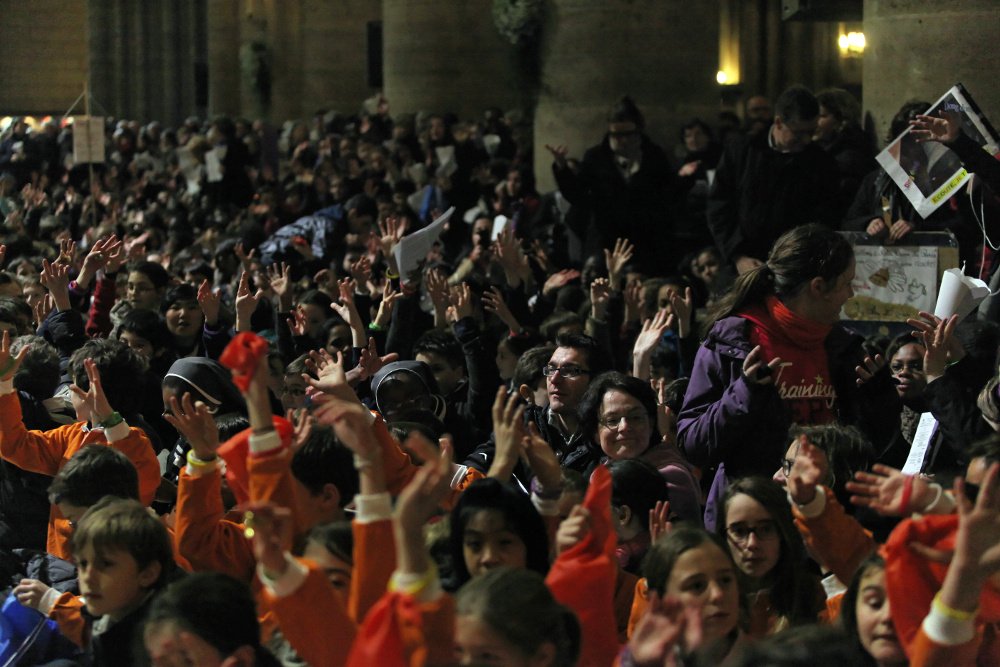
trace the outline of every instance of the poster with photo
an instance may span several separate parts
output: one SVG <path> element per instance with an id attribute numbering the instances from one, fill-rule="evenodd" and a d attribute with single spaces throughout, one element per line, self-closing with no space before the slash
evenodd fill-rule
<path id="1" fill-rule="evenodd" d="M 951 150 L 937 142 L 918 142 L 912 128 L 908 128 L 877 156 L 877 161 L 907 197 L 919 215 L 926 218 L 958 191 L 969 180 L 970 174 L 964 169 L 960 160 Z M 938 115 L 942 113 L 957 113 L 961 115 L 963 132 L 992 154 L 1000 153 L 1000 142 L 995 131 L 976 105 L 969 93 L 960 83 L 948 91 L 930 107 L 926 115 Z"/>

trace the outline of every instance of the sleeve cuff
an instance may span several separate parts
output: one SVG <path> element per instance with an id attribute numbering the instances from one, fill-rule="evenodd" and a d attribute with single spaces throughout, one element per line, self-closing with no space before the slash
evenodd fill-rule
<path id="1" fill-rule="evenodd" d="M 123 421 L 113 426 L 105 429 L 104 430 L 105 437 L 109 443 L 111 443 L 123 440 L 130 435 L 130 428 L 127 422 Z"/>
<path id="2" fill-rule="evenodd" d="M 825 509 L 826 501 L 826 494 L 825 487 L 821 486 L 817 486 L 816 490 L 816 494 L 813 500 L 806 504 L 802 505 L 796 504 L 789 493 L 788 498 L 789 500 L 800 514 L 807 519 L 813 519 L 819 517 Z"/>
<path id="3" fill-rule="evenodd" d="M 458 489 L 464 480 L 469 470 L 468 466 L 457 464 L 453 464 L 453 476 L 450 483 L 451 489 Z"/>
<path id="4" fill-rule="evenodd" d="M 952 646 L 963 644 L 969 642 L 976 636 L 975 619 L 959 620 L 948 617 L 940 613 L 932 606 L 930 611 L 922 623 L 922 627 L 926 635 L 937 644 Z"/>
<path id="5" fill-rule="evenodd" d="M 282 447 L 281 437 L 275 429 L 261 434 L 251 434 L 249 437 L 249 448 L 252 455 L 260 455 L 274 452 Z"/>
<path id="6" fill-rule="evenodd" d="M 13 377 L 12 379 L 6 380 L 0 380 L 0 395 L 4 395 L 14 393 Z"/>
<path id="7" fill-rule="evenodd" d="M 355 521 L 361 524 L 367 524 L 390 519 L 392 515 L 392 507 L 391 496 L 388 492 L 376 494 L 359 494 L 355 496 L 355 504 L 356 508 Z"/>
<path id="8" fill-rule="evenodd" d="M 302 586 L 308 575 L 308 568 L 286 552 L 285 557 L 288 566 L 283 574 L 275 578 L 270 577 L 265 571 L 263 565 L 258 562 L 257 569 L 258 577 L 269 593 L 276 597 L 286 597 L 292 594 Z"/>
<path id="9" fill-rule="evenodd" d="M 49 616 L 56 602 L 58 601 L 62 594 L 57 590 L 53 588 L 49 588 L 41 598 L 37 607 L 38 611 L 47 616 Z"/>
<path id="10" fill-rule="evenodd" d="M 531 496 L 531 500 L 533 505 L 541 516 L 546 517 L 557 516 L 559 513 L 558 499 L 544 499 L 532 491 Z"/>

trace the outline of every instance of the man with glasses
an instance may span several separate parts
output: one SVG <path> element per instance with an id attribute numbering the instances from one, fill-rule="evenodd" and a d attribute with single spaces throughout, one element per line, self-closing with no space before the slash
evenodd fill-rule
<path id="1" fill-rule="evenodd" d="M 568 149 L 564 146 L 546 146 L 554 157 L 553 172 L 561 194 L 575 208 L 573 219 L 579 220 L 581 229 L 573 230 L 585 238 L 584 257 L 614 246 L 616 238 L 628 238 L 635 247 L 634 261 L 644 273 L 655 274 L 678 263 L 671 255 L 677 252 L 669 240 L 673 235 L 673 221 L 669 216 L 676 178 L 675 171 L 665 152 L 644 133 L 644 116 L 631 98 L 626 95 L 616 102 L 607 117 L 607 132 L 601 143 L 588 149 L 576 169 L 570 167 L 567 159 Z"/>
<path id="2" fill-rule="evenodd" d="M 525 411 L 525 421 L 536 425 L 540 434 L 553 449 L 561 464 L 566 467 L 568 457 L 579 450 L 578 446 L 584 437 L 579 428 L 578 408 L 582 398 L 594 377 L 609 369 L 610 362 L 604 349 L 591 337 L 579 334 L 560 334 L 555 341 L 557 346 L 543 370 L 546 381 L 548 406 L 528 405 Z M 487 474 L 495 453 L 495 442 L 492 434 L 489 441 L 482 445 L 466 460 L 465 464 Z M 520 463 L 514 470 L 514 481 L 527 490 L 530 472 Z M 529 392 L 521 392 L 526 398 Z"/>
<path id="3" fill-rule="evenodd" d="M 838 176 L 834 161 L 824 150 L 811 144 L 819 112 L 819 105 L 812 93 L 804 87 L 794 86 L 782 93 L 776 104 L 774 120 L 767 131 L 728 144 L 716 171 L 707 206 L 708 223 L 716 243 L 725 259 L 734 263 L 740 275 L 762 264 L 774 242 L 781 234 L 798 225 L 810 222 L 821 222 L 832 227 L 839 224 L 843 211 L 839 209 L 837 193 Z"/>

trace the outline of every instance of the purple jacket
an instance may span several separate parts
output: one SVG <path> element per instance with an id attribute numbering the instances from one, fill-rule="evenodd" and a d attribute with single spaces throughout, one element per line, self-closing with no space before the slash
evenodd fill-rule
<path id="1" fill-rule="evenodd" d="M 734 315 L 716 322 L 698 351 L 678 421 L 678 440 L 689 461 L 705 470 L 718 468 L 707 502 L 705 516 L 706 528 L 714 528 L 715 504 L 731 479 L 753 475 L 773 476 L 789 444 L 788 431 L 792 425 L 789 412 L 774 386 L 748 383 L 742 373 L 743 361 L 752 348 L 749 338 L 749 321 Z M 897 427 L 899 400 L 886 367 L 872 379 L 858 388 L 855 368 L 864 358 L 862 337 L 836 324 L 824 342 L 832 381 L 837 394 L 835 409 L 838 423 L 857 426 L 877 447 L 889 441 Z"/>

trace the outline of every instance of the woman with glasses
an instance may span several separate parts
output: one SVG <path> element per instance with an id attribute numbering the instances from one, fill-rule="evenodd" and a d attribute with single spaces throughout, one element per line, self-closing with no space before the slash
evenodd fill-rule
<path id="1" fill-rule="evenodd" d="M 808 570 L 805 548 L 796 527 L 784 489 L 772 480 L 756 477 L 748 477 L 736 481 L 727 490 L 720 508 L 718 533 L 725 541 L 740 573 L 749 612 L 748 634 L 756 638 L 775 633 L 794 625 L 816 622 L 824 602 L 824 594 L 817 577 Z"/>
<path id="2" fill-rule="evenodd" d="M 897 429 L 898 399 L 882 357 L 866 358 L 861 338 L 839 325 L 841 309 L 852 295 L 855 264 L 852 246 L 841 234 L 817 224 L 799 226 L 782 235 L 774 245 L 765 264 L 740 276 L 734 287 L 709 313 L 705 340 L 699 350 L 678 421 L 678 439 L 691 463 L 705 470 L 716 470 L 706 507 L 705 525 L 714 529 L 717 500 L 731 479 L 752 475 L 771 475 L 781 462 L 791 424 L 809 425 L 835 422 L 858 427 L 873 442 L 887 442 Z"/>
<path id="3" fill-rule="evenodd" d="M 701 525 L 700 489 L 690 467 L 676 446 L 663 440 L 657 429 L 657 402 L 655 394 L 647 382 L 611 370 L 599 376 L 590 385 L 580 404 L 580 429 L 589 439 L 586 446 L 592 466 L 603 461 L 620 461 L 638 459 L 653 465 L 664 478 L 667 486 L 671 512 L 675 517 Z"/>

